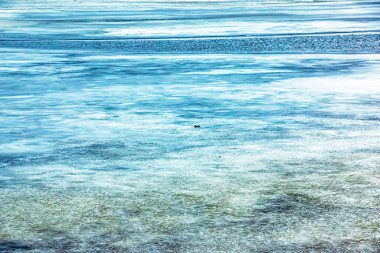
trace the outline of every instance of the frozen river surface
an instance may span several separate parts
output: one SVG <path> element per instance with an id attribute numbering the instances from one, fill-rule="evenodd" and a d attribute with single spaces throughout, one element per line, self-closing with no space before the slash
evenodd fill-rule
<path id="1" fill-rule="evenodd" d="M 380 5 L 378 1 L 126 1 L 20 1 L 0 0 L 0 252 L 353 252 L 380 252 Z"/>

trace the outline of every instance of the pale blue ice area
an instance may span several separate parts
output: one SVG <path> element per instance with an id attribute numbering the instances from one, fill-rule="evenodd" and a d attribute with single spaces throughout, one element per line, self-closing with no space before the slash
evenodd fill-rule
<path id="1" fill-rule="evenodd" d="M 376 1 L 236 1 L 126 1 L 0 0 L 0 252 L 316 252 L 380 252 L 380 3 Z"/>

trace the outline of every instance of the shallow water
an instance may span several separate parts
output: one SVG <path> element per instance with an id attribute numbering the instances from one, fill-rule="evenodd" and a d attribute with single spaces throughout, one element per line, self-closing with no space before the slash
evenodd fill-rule
<path id="1" fill-rule="evenodd" d="M 74 1 L 69 4 L 62 1 L 2 1 L 0 5 L 0 185 L 0 251 L 65 252 L 378 252 L 380 248 L 380 63 L 378 25 L 379 4 L 375 1 L 253 1 L 185 1 L 181 2 L 133 1 Z M 256 54 L 239 52 L 230 44 L 247 37 L 259 39 L 268 38 L 283 45 L 274 53 L 260 51 Z M 171 49 L 170 53 L 162 49 L 162 44 L 138 53 L 128 43 L 142 40 L 154 43 L 159 39 Z M 173 47 L 173 40 L 184 38 L 195 44 L 191 52 Z M 215 37 L 226 40 L 226 47 L 220 50 L 215 46 Z M 94 39 L 103 41 L 105 48 L 94 50 Z M 208 43 L 207 53 L 199 46 L 198 39 Z M 124 45 L 115 50 L 115 41 Z M 294 43 L 294 37 L 301 39 L 301 43 Z"/>

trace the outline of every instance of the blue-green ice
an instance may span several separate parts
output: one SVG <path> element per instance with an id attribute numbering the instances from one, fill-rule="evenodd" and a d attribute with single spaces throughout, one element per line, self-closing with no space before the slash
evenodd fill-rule
<path id="1" fill-rule="evenodd" d="M 265 0 L 163 1 L 39 0 L 0 0 L 0 252 L 309 252 L 380 252 L 380 3 L 373 0 L 360 1 Z"/>

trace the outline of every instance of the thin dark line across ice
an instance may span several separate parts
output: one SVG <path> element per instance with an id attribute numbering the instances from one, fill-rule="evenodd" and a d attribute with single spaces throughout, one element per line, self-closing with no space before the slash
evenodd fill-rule
<path id="1" fill-rule="evenodd" d="M 242 37 L 206 38 L 176 38 L 154 39 L 130 39 L 78 40 L 73 39 L 35 40 L 0 40 L 0 47 L 7 48 L 20 48 L 66 50 L 88 50 L 119 51 L 133 53 L 380 53 L 380 33 L 368 34 L 298 35 Z"/>

